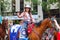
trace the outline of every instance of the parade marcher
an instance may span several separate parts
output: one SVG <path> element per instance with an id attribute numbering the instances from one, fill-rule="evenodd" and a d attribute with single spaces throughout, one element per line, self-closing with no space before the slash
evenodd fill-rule
<path id="1" fill-rule="evenodd" d="M 19 40 L 28 40 L 28 38 L 26 38 L 25 26 L 24 28 L 25 25 L 23 21 L 24 20 L 20 20 L 20 25 L 22 26 L 19 31 L 20 31 Z"/>
<path id="2" fill-rule="evenodd" d="M 23 20 L 26 26 L 24 26 L 26 30 L 29 23 L 34 23 L 35 21 L 33 17 L 32 18 L 31 7 L 30 5 L 26 5 L 24 8 L 24 10 L 21 14 L 17 13 L 18 17 L 20 18 L 24 18 L 24 20 Z M 27 32 L 26 33 L 27 35 Z"/>
<path id="3" fill-rule="evenodd" d="M 55 24 L 57 29 L 58 29 L 57 38 L 57 40 L 60 40 L 60 27 L 56 19 L 54 19 Z"/>
<path id="4" fill-rule="evenodd" d="M 19 16 L 19 13 L 17 13 L 17 14 L 19 18 L 24 18 L 24 23 L 28 24 L 28 21 L 30 23 L 31 22 L 35 22 L 34 18 L 32 16 L 31 10 L 31 6 L 30 5 L 26 5 L 24 10 Z"/>
<path id="5" fill-rule="evenodd" d="M 48 34 L 46 34 L 46 40 L 49 40 Z"/>
<path id="6" fill-rule="evenodd" d="M 9 30 L 8 29 L 9 40 L 19 40 L 20 31 L 18 30 L 20 30 L 22 26 L 20 24 L 16 24 L 12 26 L 11 26 Z"/>
<path id="7" fill-rule="evenodd" d="M 13 22 L 10 22 L 9 25 L 10 28 L 13 24 Z"/>

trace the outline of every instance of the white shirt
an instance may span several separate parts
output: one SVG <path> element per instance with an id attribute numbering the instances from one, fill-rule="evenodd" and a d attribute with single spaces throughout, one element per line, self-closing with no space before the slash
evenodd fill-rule
<path id="1" fill-rule="evenodd" d="M 21 25 L 17 24 L 12 26 L 11 27 L 10 29 L 11 31 L 12 34 L 14 29 L 15 34 L 17 32 L 20 27 L 21 29 Z"/>
<path id="2" fill-rule="evenodd" d="M 55 24 L 56 26 L 59 30 L 60 33 L 60 28 L 59 24 L 58 24 L 56 19 L 54 19 Z"/>
<path id="3" fill-rule="evenodd" d="M 31 19 L 29 14 L 27 13 L 26 12 L 27 20 L 27 21 L 31 21 L 29 20 Z"/>
<path id="4" fill-rule="evenodd" d="M 23 20 L 30 21 L 31 18 L 32 16 L 32 21 L 35 22 L 34 18 L 33 18 L 31 13 L 31 17 L 30 16 L 29 13 L 25 12 L 23 12 L 20 16 L 23 18 L 25 19 Z"/>

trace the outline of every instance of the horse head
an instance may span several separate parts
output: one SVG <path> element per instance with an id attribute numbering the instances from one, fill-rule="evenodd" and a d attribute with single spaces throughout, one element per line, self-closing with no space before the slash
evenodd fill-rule
<path id="1" fill-rule="evenodd" d="M 2 25 L 3 28 L 7 28 L 8 26 L 8 20 L 7 19 L 3 19 L 2 24 Z"/>
<path id="2" fill-rule="evenodd" d="M 48 22 L 47 25 L 48 28 L 53 28 L 54 26 L 53 27 L 54 24 L 52 20 L 48 18 L 47 21 Z"/>
<path id="3" fill-rule="evenodd" d="M 52 18 L 47 18 L 44 20 L 44 24 L 48 27 L 46 28 L 53 28 L 55 24 L 54 23 L 51 19 Z"/>

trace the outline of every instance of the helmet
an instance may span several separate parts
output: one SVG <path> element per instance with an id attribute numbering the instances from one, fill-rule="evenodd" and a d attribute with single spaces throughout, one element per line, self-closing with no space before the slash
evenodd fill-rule
<path id="1" fill-rule="evenodd" d="M 24 7 L 31 8 L 31 6 L 29 5 L 27 5 Z"/>

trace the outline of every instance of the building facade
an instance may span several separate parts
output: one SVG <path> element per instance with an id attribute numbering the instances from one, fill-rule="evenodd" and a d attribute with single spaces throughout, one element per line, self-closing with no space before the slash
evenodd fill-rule
<path id="1" fill-rule="evenodd" d="M 37 17 L 38 20 L 37 21 L 43 20 L 44 18 L 48 17 L 48 15 L 47 17 L 48 13 L 44 11 L 43 10 L 42 6 L 37 4 L 33 4 L 31 1 L 31 0 L 28 1 L 24 0 L 11 0 L 7 1 L 9 0 L 3 0 L 6 1 L 10 4 L 5 4 L 7 5 L 6 10 L 6 12 L 5 10 L 3 14 L 0 15 L 5 16 L 15 16 L 16 14 L 16 12 L 20 11 L 21 13 L 24 9 L 24 6 L 27 4 L 31 5 L 31 7 L 32 13 L 38 15 L 38 19 Z M 50 7 L 51 5 L 50 10 L 50 14 L 52 15 L 56 15 L 58 20 L 59 20 L 60 14 L 59 15 L 59 10 L 57 6 L 58 3 L 52 5 L 51 3 Z M 41 2 L 44 1 L 48 1 L 46 0 L 37 0 Z"/>

